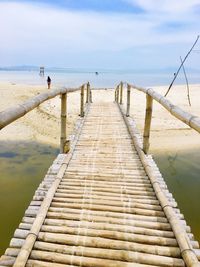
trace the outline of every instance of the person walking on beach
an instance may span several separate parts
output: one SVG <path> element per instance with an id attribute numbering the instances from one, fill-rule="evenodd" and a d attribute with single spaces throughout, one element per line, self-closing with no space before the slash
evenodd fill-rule
<path id="1" fill-rule="evenodd" d="M 47 80 L 48 89 L 50 89 L 51 85 L 51 79 L 48 75 Z"/>

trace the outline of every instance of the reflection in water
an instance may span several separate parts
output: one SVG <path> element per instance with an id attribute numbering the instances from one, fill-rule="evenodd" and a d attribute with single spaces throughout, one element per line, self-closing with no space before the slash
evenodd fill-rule
<path id="1" fill-rule="evenodd" d="M 168 158 L 169 165 L 168 169 L 171 175 L 174 176 L 175 176 L 177 172 L 176 173 L 176 169 L 175 165 L 177 157 L 177 153 L 176 152 L 175 156 L 173 156 L 169 155 Z"/>
<path id="2" fill-rule="evenodd" d="M 196 149 L 196 150 L 181 152 L 176 153 L 174 156 L 170 155 L 170 157 L 168 153 L 160 153 L 154 154 L 154 158 L 160 170 L 164 177 L 169 189 L 173 194 L 173 195 L 176 200 L 181 211 L 184 215 L 187 222 L 191 227 L 196 239 L 200 242 L 200 208 L 199 204 L 200 200 L 200 167 L 199 163 L 200 161 L 200 150 Z"/>
<path id="3" fill-rule="evenodd" d="M 7 247 L 15 229 L 17 228 L 20 221 L 34 194 L 34 192 L 43 178 L 47 170 L 58 153 L 58 149 L 36 143 L 28 143 L 0 142 L 0 208 L 1 212 L 0 229 L 0 256 Z"/>

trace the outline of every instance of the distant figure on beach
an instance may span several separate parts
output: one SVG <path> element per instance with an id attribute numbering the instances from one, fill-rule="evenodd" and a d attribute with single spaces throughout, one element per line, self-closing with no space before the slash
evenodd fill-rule
<path id="1" fill-rule="evenodd" d="M 100 73 L 96 72 L 94 73 L 97 75 Z"/>
<path id="2" fill-rule="evenodd" d="M 51 79 L 48 75 L 47 79 L 48 89 L 50 89 L 51 85 Z"/>

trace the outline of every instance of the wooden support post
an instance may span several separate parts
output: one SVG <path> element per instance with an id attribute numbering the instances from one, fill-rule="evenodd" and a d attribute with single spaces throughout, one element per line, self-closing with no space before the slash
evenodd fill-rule
<path id="1" fill-rule="evenodd" d="M 145 122 L 143 138 L 143 150 L 145 154 L 147 154 L 149 149 L 150 143 L 149 144 L 150 131 L 152 115 L 152 111 L 153 99 L 150 95 L 146 94 L 146 109 Z"/>
<path id="2" fill-rule="evenodd" d="M 81 86 L 80 101 L 80 116 L 83 117 L 84 117 L 84 85 Z"/>
<path id="3" fill-rule="evenodd" d="M 88 81 L 87 86 L 87 92 L 86 99 L 86 103 L 89 103 L 90 101 L 90 84 Z"/>
<path id="4" fill-rule="evenodd" d="M 119 103 L 119 84 L 116 89 L 116 102 Z"/>
<path id="5" fill-rule="evenodd" d="M 126 116 L 128 117 L 130 114 L 130 97 L 131 87 L 128 83 L 127 88 L 127 105 Z"/>
<path id="6" fill-rule="evenodd" d="M 69 140 L 67 140 L 67 93 L 61 95 L 61 129 L 60 146 L 60 153 L 67 153 L 69 150 Z"/>
<path id="7" fill-rule="evenodd" d="M 92 91 L 90 86 L 89 96 L 90 100 L 90 103 L 92 103 Z"/>
<path id="8" fill-rule="evenodd" d="M 120 104 L 124 103 L 123 102 L 123 82 L 121 82 L 120 85 Z"/>

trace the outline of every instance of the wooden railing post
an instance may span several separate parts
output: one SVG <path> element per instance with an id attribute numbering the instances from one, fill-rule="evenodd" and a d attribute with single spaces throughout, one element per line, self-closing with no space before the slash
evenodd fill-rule
<path id="1" fill-rule="evenodd" d="M 127 85 L 127 109 L 126 114 L 127 118 L 130 114 L 129 115 L 130 111 L 130 97 L 131 87 L 128 83 Z"/>
<path id="2" fill-rule="evenodd" d="M 146 94 L 146 108 L 145 123 L 144 127 L 143 142 L 143 150 L 145 154 L 147 154 L 149 149 L 150 143 L 149 144 L 150 131 L 152 115 L 153 98 L 148 94 Z"/>
<path id="3" fill-rule="evenodd" d="M 60 145 L 60 153 L 67 153 L 69 150 L 69 140 L 67 140 L 67 93 L 65 93 L 61 95 L 61 128 Z"/>
<path id="4" fill-rule="evenodd" d="M 116 102 L 119 103 L 119 84 L 116 89 Z"/>
<path id="5" fill-rule="evenodd" d="M 81 86 L 80 99 L 80 116 L 83 117 L 84 117 L 84 85 Z"/>
<path id="6" fill-rule="evenodd" d="M 89 103 L 90 99 L 90 84 L 88 81 L 87 86 L 87 92 L 86 99 L 86 103 Z"/>
<path id="7" fill-rule="evenodd" d="M 90 103 L 92 103 L 92 93 L 91 86 L 89 92 Z"/>
<path id="8" fill-rule="evenodd" d="M 120 104 L 124 103 L 123 102 L 123 82 L 121 82 L 120 85 Z"/>

